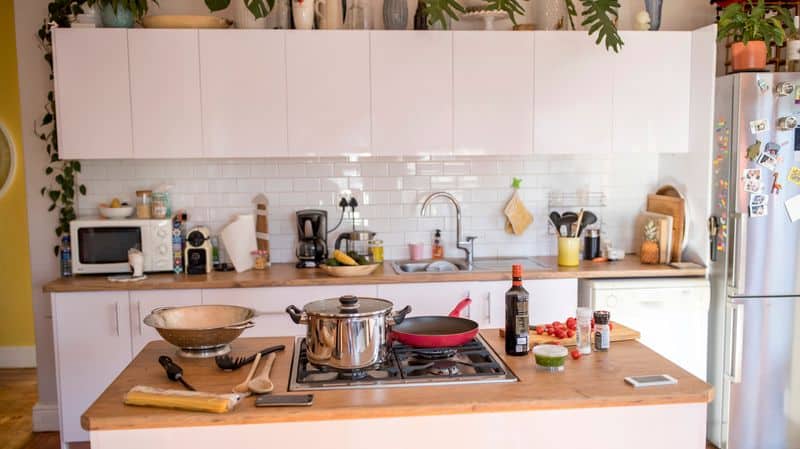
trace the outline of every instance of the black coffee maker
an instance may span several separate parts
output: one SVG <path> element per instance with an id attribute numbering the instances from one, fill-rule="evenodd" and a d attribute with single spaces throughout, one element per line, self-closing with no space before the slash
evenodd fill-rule
<path id="1" fill-rule="evenodd" d="M 299 268 L 313 268 L 317 267 L 328 258 L 327 243 L 327 212 L 324 210 L 310 209 L 296 212 L 297 220 L 298 238 L 299 240 L 296 254 L 299 261 L 296 266 Z"/>

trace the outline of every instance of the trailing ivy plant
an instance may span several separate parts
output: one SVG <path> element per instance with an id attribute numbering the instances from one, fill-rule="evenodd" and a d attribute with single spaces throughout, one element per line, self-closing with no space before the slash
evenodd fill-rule
<path id="1" fill-rule="evenodd" d="M 243 1 L 246 7 L 253 15 L 256 20 L 267 16 L 274 6 L 275 0 L 240 0 Z M 231 0 L 205 0 L 205 3 L 211 12 L 219 11 L 227 8 L 230 4 Z"/>
<path id="2" fill-rule="evenodd" d="M 115 14 L 116 14 L 119 7 L 129 10 L 137 20 L 138 20 L 145 16 L 148 11 L 148 0 L 88 0 L 87 6 L 99 5 L 100 7 L 111 6 Z M 154 4 L 158 5 L 158 0 L 152 0 Z"/>
<path id="3" fill-rule="evenodd" d="M 600 44 L 602 40 L 607 50 L 612 50 L 618 53 L 620 48 L 625 44 L 619 34 L 615 23 L 618 17 L 618 13 L 620 5 L 617 0 L 579 0 L 583 7 L 582 15 L 583 19 L 581 25 L 587 28 L 590 35 L 597 33 L 596 44 Z M 577 10 L 573 0 L 564 0 L 565 2 L 571 29 L 575 30 L 574 18 L 578 16 Z"/>
<path id="4" fill-rule="evenodd" d="M 86 195 L 86 187 L 82 184 L 77 184 L 76 176 L 81 170 L 80 161 L 61 160 L 59 157 L 57 136 L 55 96 L 52 89 L 48 92 L 45 111 L 38 122 L 34 124 L 35 134 L 45 143 L 49 161 L 43 172 L 50 178 L 49 184 L 41 189 L 41 195 L 46 196 L 50 201 L 48 212 L 58 209 L 58 225 L 55 229 L 55 233 L 59 240 L 64 235 L 69 235 L 69 223 L 76 218 L 74 206 L 75 198 L 77 193 Z M 83 6 L 87 0 L 53 0 L 48 5 L 48 14 L 37 34 L 46 61 L 50 70 L 50 80 L 54 80 L 53 69 L 52 38 L 50 30 L 52 24 L 61 27 L 70 27 L 70 17 L 83 12 Z M 54 253 L 58 255 L 60 246 L 54 245 Z"/>

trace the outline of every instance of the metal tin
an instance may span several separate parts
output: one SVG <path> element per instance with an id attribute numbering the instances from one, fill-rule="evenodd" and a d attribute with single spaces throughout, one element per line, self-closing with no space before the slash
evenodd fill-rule
<path id="1" fill-rule="evenodd" d="M 308 359 L 311 363 L 341 371 L 355 371 L 367 369 L 384 361 L 387 353 L 387 339 L 390 327 L 401 322 L 411 310 L 410 305 L 397 312 L 392 312 L 393 304 L 389 301 L 376 298 L 360 298 L 350 295 L 337 298 L 324 299 L 306 304 L 302 311 L 292 304 L 285 310 L 296 324 L 307 324 L 306 342 Z"/>

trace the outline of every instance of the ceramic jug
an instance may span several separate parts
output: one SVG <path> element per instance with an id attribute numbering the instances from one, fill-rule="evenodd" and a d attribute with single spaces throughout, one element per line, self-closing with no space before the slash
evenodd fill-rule
<path id="1" fill-rule="evenodd" d="M 315 5 L 315 10 L 316 14 L 319 19 L 319 29 L 339 29 L 343 28 L 343 19 L 342 4 L 341 0 L 316 0 Z"/>

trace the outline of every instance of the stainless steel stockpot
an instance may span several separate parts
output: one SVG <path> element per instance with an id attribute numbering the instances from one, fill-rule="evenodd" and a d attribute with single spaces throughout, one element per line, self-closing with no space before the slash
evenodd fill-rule
<path id="1" fill-rule="evenodd" d="M 324 299 L 306 304 L 302 311 L 292 304 L 285 310 L 296 324 L 307 324 L 307 334 L 306 339 L 308 360 L 313 364 L 342 371 L 352 371 L 366 369 L 384 361 L 387 353 L 387 340 L 391 326 L 401 323 L 411 309 L 410 305 L 399 311 L 393 312 L 393 303 L 387 300 L 375 298 L 360 298 L 350 295 L 337 298 Z"/>

